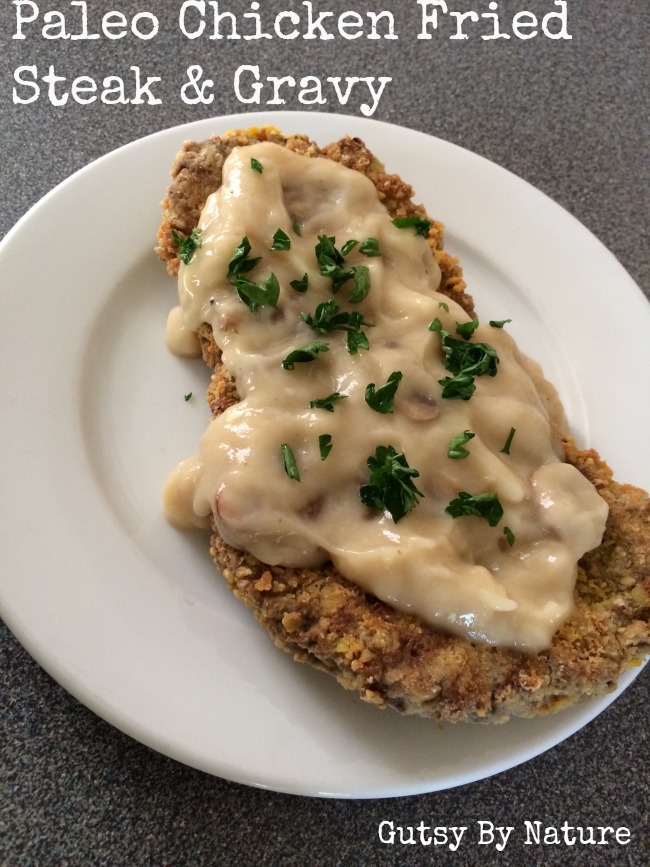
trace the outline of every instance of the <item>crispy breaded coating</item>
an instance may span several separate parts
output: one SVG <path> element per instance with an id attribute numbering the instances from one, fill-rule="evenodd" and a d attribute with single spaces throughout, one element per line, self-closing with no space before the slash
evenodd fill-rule
<path id="1" fill-rule="evenodd" d="M 613 689 L 621 673 L 650 651 L 650 500 L 643 490 L 614 482 L 611 471 L 594 451 L 580 451 L 570 437 L 563 437 L 566 459 L 583 473 L 609 505 L 609 516 L 602 544 L 581 560 L 575 592 L 575 613 L 555 635 L 551 647 L 536 655 L 484 645 L 475 645 L 462 638 L 441 633 L 415 617 L 392 608 L 345 579 L 328 563 L 316 570 L 268 566 L 247 553 L 231 548 L 213 531 L 211 554 L 235 594 L 246 603 L 280 648 L 336 677 L 340 684 L 375 705 L 438 720 L 504 722 L 510 718 L 549 713 Z M 413 189 L 396 175 L 389 175 L 360 139 L 345 138 L 322 149 L 303 136 L 284 137 L 272 127 L 234 133 L 199 144 L 187 142 L 173 165 L 173 183 L 165 200 L 157 251 L 173 276 L 179 271 L 171 229 L 185 237 L 197 224 L 205 199 L 220 186 L 223 162 L 233 148 L 264 139 L 282 144 L 307 158 L 329 158 L 368 176 L 391 217 L 427 214 L 421 206 L 413 203 Z M 238 401 L 235 383 L 221 364 L 221 355 L 206 324 L 199 331 L 204 357 L 213 372 L 207 399 L 214 416 Z M 461 304 L 471 316 L 474 309 L 457 261 L 443 249 L 443 224 L 433 221 L 428 241 L 442 271 L 441 291 Z"/>

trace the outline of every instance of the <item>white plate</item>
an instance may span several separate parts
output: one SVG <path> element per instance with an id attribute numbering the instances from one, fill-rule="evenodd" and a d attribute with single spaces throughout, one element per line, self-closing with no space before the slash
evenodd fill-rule
<path id="1" fill-rule="evenodd" d="M 48 195 L 18 223 L 0 247 L 2 314 L 0 327 L 2 480 L 3 487 L 1 605 L 7 624 L 41 665 L 79 700 L 129 735 L 180 761 L 231 780 L 301 795 L 372 797 L 420 793 L 466 784 L 512 767 L 552 747 L 594 718 L 616 695 L 547 718 L 492 727 L 441 726 L 368 707 L 324 675 L 298 665 L 278 650 L 215 574 L 203 539 L 171 531 L 161 516 L 159 492 L 174 463 L 192 453 L 209 415 L 201 397 L 208 377 L 203 364 L 172 358 L 163 345 L 164 323 L 177 291 L 153 253 L 159 210 L 173 158 L 182 141 L 271 120 L 287 132 L 305 131 L 322 144 L 346 133 L 363 137 L 391 170 L 412 181 L 430 213 L 446 222 L 447 248 L 459 255 L 483 316 L 513 319 L 512 331 L 558 385 L 577 439 L 597 445 L 621 479 L 650 487 L 649 454 L 630 448 L 630 432 L 650 429 L 650 403 L 634 399 L 650 379 L 650 357 L 645 340 L 630 340 L 620 322 L 634 322 L 636 335 L 650 331 L 650 307 L 626 272 L 590 233 L 553 202 L 515 176 L 469 152 L 426 135 L 369 120 L 316 113 L 264 113 L 207 120 L 163 132 L 126 146 L 86 167 Z"/>

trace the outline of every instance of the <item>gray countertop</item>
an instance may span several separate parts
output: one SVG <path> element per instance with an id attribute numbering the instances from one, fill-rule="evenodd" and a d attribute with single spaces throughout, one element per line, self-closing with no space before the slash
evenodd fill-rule
<path id="1" fill-rule="evenodd" d="M 465 24 L 468 39 L 454 39 L 449 15 L 442 15 L 431 40 L 419 39 L 421 6 L 414 2 L 363 3 L 357 10 L 393 10 L 399 39 L 313 40 L 216 40 L 183 38 L 176 23 L 180 2 L 110 4 L 102 0 L 92 4 L 89 27 L 98 26 L 102 14 L 118 7 L 128 17 L 150 9 L 160 18 L 160 31 L 154 39 L 45 40 L 41 22 L 24 25 L 25 40 L 13 39 L 17 27 L 14 6 L 4 2 L 0 10 L 2 41 L 0 122 L 2 151 L 0 234 L 5 234 L 34 203 L 73 172 L 116 147 L 175 124 L 266 107 L 241 105 L 233 89 L 233 73 L 240 64 L 259 65 L 261 75 L 391 76 L 373 116 L 447 139 L 506 167 L 549 195 L 582 222 L 610 249 L 650 298 L 650 263 L 648 255 L 648 71 L 647 42 L 650 8 L 645 0 L 620 0 L 606 5 L 567 0 L 567 40 L 546 37 L 482 40 L 491 30 L 487 23 Z M 650 678 L 645 671 L 618 701 L 584 729 L 545 754 L 498 776 L 445 792 L 385 800 L 347 801 L 310 799 L 240 786 L 183 766 L 130 739 L 85 708 L 55 683 L 2 627 L 3 763 L 1 862 L 12 865 L 393 864 L 508 864 L 646 865 L 650 842 L 647 806 L 650 796 L 647 754 L 647 718 Z M 131 65 L 139 65 L 143 75 L 161 77 L 162 105 L 51 105 L 45 85 L 32 104 L 13 105 L 14 69 L 37 65 L 40 79 L 52 64 L 61 77 L 127 75 Z M 484 820 L 516 827 L 515 838 L 502 852 L 478 844 L 476 834 L 457 849 L 381 843 L 378 824 L 388 819 L 399 825 L 470 826 Z M 555 825 L 627 827 L 632 841 L 608 846 L 524 845 L 521 829 L 525 820 Z M 216 83 L 211 104 L 184 105 L 178 94 L 191 64 L 199 64 Z M 558 9 L 550 0 L 532 0 L 525 6 L 500 2 L 501 30 L 511 33 L 513 15 L 524 8 L 543 16 Z M 65 13 L 70 33 L 79 32 L 79 7 L 41 2 L 40 15 L 53 8 Z M 303 13 L 304 3 L 263 3 L 265 22 L 284 9 Z M 356 114 L 360 107 L 351 100 L 347 107 L 330 102 L 316 109 Z M 448 3 L 449 9 L 488 11 L 486 2 Z M 233 2 L 219 7 L 242 14 L 251 4 Z M 308 109 L 287 91 L 286 109 Z M 333 1 L 319 7 L 339 13 L 350 7 Z M 18 92 L 24 99 L 34 90 L 22 85 Z"/>

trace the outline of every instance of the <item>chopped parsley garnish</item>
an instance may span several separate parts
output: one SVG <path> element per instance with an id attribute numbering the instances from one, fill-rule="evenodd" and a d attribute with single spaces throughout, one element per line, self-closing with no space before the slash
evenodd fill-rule
<path id="1" fill-rule="evenodd" d="M 325 460 L 329 454 L 332 448 L 332 436 L 329 434 L 323 434 L 319 436 L 319 448 L 320 452 L 321 460 Z"/>
<path id="2" fill-rule="evenodd" d="M 302 234 L 301 227 L 298 221 L 294 221 L 292 224 L 292 228 L 294 232 L 297 236 L 301 237 Z"/>
<path id="3" fill-rule="evenodd" d="M 469 456 L 470 452 L 464 448 L 465 444 L 475 437 L 474 433 L 468 430 L 466 430 L 453 437 L 448 448 L 448 457 L 451 459 L 463 459 Z"/>
<path id="4" fill-rule="evenodd" d="M 450 502 L 445 511 L 455 518 L 463 516 L 477 516 L 485 519 L 491 527 L 497 526 L 503 515 L 503 510 L 496 493 L 489 492 L 477 495 L 472 495 L 467 492 L 459 492 L 458 497 Z"/>
<path id="5" fill-rule="evenodd" d="M 407 228 L 411 227 L 415 228 L 416 234 L 425 237 L 428 235 L 431 225 L 429 221 L 415 215 L 401 218 L 397 218 L 392 221 L 397 228 Z"/>
<path id="6" fill-rule="evenodd" d="M 369 238 L 362 242 L 359 249 L 362 254 L 368 257 L 377 257 L 381 256 L 381 252 L 378 240 L 374 238 Z"/>
<path id="7" fill-rule="evenodd" d="M 193 394 L 194 393 L 190 392 L 184 395 L 184 400 L 187 402 L 192 398 Z"/>
<path id="8" fill-rule="evenodd" d="M 263 173 L 263 166 L 261 162 L 254 158 L 251 158 L 250 165 L 253 170 L 261 174 Z"/>
<path id="9" fill-rule="evenodd" d="M 349 355 L 356 355 L 360 349 L 369 350 L 369 341 L 366 333 L 361 330 L 361 325 L 368 325 L 361 314 L 354 312 L 350 314 L 350 331 L 348 329 L 346 341 Z"/>
<path id="10" fill-rule="evenodd" d="M 508 527 L 504 527 L 503 532 L 509 546 L 513 546 L 515 541 L 515 537 L 513 531 Z"/>
<path id="11" fill-rule="evenodd" d="M 257 283 L 242 276 L 251 270 L 261 261 L 261 257 L 249 258 L 251 247 L 248 237 L 244 236 L 232 255 L 228 265 L 228 275 L 240 298 L 249 308 L 254 313 L 262 306 L 277 307 L 280 288 L 276 276 L 272 273 L 261 283 Z"/>
<path id="12" fill-rule="evenodd" d="M 253 259 L 248 258 L 251 248 L 248 237 L 244 236 L 242 240 L 235 250 L 229 262 L 228 269 L 228 277 L 233 278 L 240 274 L 246 273 L 256 266 L 262 259 L 258 257 Z"/>
<path id="13" fill-rule="evenodd" d="M 360 488 L 360 496 L 364 505 L 379 511 L 387 510 L 396 523 L 418 503 L 418 498 L 423 496 L 411 479 L 419 476 L 418 470 L 410 468 L 403 453 L 399 453 L 390 445 L 377 447 L 374 455 L 368 458 L 367 463 L 370 474 L 370 482 Z"/>
<path id="14" fill-rule="evenodd" d="M 509 319 L 505 319 L 497 321 L 495 320 L 490 320 L 489 323 L 490 326 L 496 328 L 502 328 L 513 320 Z"/>
<path id="15" fill-rule="evenodd" d="M 393 402 L 397 388 L 404 375 L 399 371 L 395 371 L 388 376 L 387 383 L 377 389 L 374 383 L 370 383 L 366 388 L 365 393 L 365 399 L 367 404 L 374 410 L 385 415 L 393 412 Z"/>
<path id="16" fill-rule="evenodd" d="M 313 315 L 304 312 L 300 314 L 304 322 L 317 333 L 325 334 L 338 330 L 347 331 L 347 351 L 354 356 L 360 348 L 369 349 L 369 342 L 366 334 L 361 330 L 362 326 L 372 327 L 371 323 L 366 322 L 362 314 L 357 311 L 341 311 L 337 302 L 333 298 L 318 304 Z"/>
<path id="17" fill-rule="evenodd" d="M 249 308 L 254 313 L 262 306 L 266 306 L 276 308 L 279 296 L 280 289 L 278 281 L 275 275 L 272 273 L 261 283 L 256 283 L 241 275 L 236 277 L 233 283 L 240 298 Z"/>
<path id="18" fill-rule="evenodd" d="M 513 426 L 511 428 L 503 448 L 499 451 L 506 454 L 510 454 L 510 449 L 516 430 Z"/>
<path id="19" fill-rule="evenodd" d="M 327 397 L 310 401 L 310 408 L 315 409 L 322 409 L 330 412 L 334 412 L 334 403 L 346 398 L 348 396 L 335 391 Z"/>
<path id="20" fill-rule="evenodd" d="M 354 280 L 355 288 L 350 294 L 348 300 L 352 303 L 358 303 L 366 297 L 370 289 L 370 278 L 368 266 L 362 265 L 355 265 L 347 267 L 343 267 L 345 263 L 343 252 L 338 250 L 335 245 L 335 237 L 320 234 L 315 250 L 316 257 L 318 261 L 321 275 L 331 279 L 333 292 L 338 292 L 341 287 L 350 280 Z M 351 249 L 349 241 L 342 249 Z"/>
<path id="21" fill-rule="evenodd" d="M 449 313 L 449 307 L 447 303 L 445 302 L 439 302 L 437 306 L 441 308 L 446 311 L 445 312 Z"/>
<path id="22" fill-rule="evenodd" d="M 284 468 L 289 478 L 300 482 L 300 476 L 295 457 L 293 452 L 289 444 L 285 443 L 280 446 L 280 448 L 283 460 Z"/>
<path id="23" fill-rule="evenodd" d="M 442 328 L 442 323 L 436 317 L 429 326 L 429 330 L 440 332 L 445 361 L 445 368 L 451 372 L 453 376 L 444 378 L 438 381 L 443 386 L 442 393 L 443 398 L 468 400 L 475 391 L 474 377 L 482 375 L 496 376 L 499 359 L 495 349 L 486 343 L 473 343 L 455 338 Z"/>
<path id="24" fill-rule="evenodd" d="M 198 226 L 192 230 L 190 234 L 183 239 L 179 235 L 176 231 L 172 229 L 172 238 L 175 245 L 178 249 L 178 258 L 186 265 L 190 264 L 194 256 L 195 251 L 202 246 L 201 235 L 202 231 Z"/>
<path id="25" fill-rule="evenodd" d="M 273 242 L 270 249 L 273 251 L 288 251 L 291 247 L 291 241 L 289 237 L 282 229 L 278 228 L 278 229 L 273 236 Z"/>
<path id="26" fill-rule="evenodd" d="M 352 266 L 353 276 L 353 280 L 355 284 L 355 288 L 349 295 L 347 300 L 351 303 L 358 303 L 365 299 L 371 287 L 370 280 L 370 275 L 369 268 L 363 265 Z"/>
<path id="27" fill-rule="evenodd" d="M 341 255 L 344 257 L 353 249 L 359 244 L 358 240 L 349 239 L 349 240 L 345 242 L 341 249 Z"/>
<path id="28" fill-rule="evenodd" d="M 308 288 L 309 282 L 308 275 L 306 272 L 301 279 L 297 279 L 290 282 L 290 286 L 296 291 L 302 293 L 306 292 Z"/>
<path id="29" fill-rule="evenodd" d="M 461 335 L 465 340 L 469 340 L 472 336 L 479 324 L 478 318 L 471 321 L 463 323 L 456 323 L 456 329 L 457 333 Z"/>
<path id="30" fill-rule="evenodd" d="M 343 254 L 335 247 L 335 237 L 324 235 L 318 235 L 318 242 L 315 247 L 315 254 L 318 261 L 321 266 L 321 273 L 325 276 L 330 276 L 330 272 L 324 273 L 324 269 L 334 266 L 342 266 L 344 262 Z"/>
<path id="31" fill-rule="evenodd" d="M 340 251 L 343 257 L 347 256 L 355 247 L 359 246 L 359 251 L 364 255 L 368 257 L 377 257 L 381 255 L 378 240 L 374 238 L 368 238 L 359 245 L 360 241 L 351 239 L 345 242 Z"/>
<path id="32" fill-rule="evenodd" d="M 293 370 L 296 363 L 309 362 L 314 361 L 319 352 L 325 352 L 329 350 L 329 345 L 324 342 L 313 342 L 290 352 L 282 362 L 282 366 L 288 370 Z"/>

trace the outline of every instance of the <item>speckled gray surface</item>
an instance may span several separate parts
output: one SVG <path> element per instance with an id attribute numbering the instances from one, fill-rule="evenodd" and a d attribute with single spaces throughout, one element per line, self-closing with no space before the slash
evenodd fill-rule
<path id="1" fill-rule="evenodd" d="M 101 2 L 91 4 L 101 13 L 117 8 L 129 14 L 149 8 L 161 18 L 161 32 L 153 41 L 46 41 L 32 28 L 23 42 L 10 38 L 16 29 L 13 7 L 6 1 L 0 8 L 2 51 L 0 62 L 2 160 L 0 232 L 4 234 L 34 202 L 73 172 L 114 147 L 177 123 L 245 110 L 233 94 L 230 77 L 240 63 L 259 64 L 263 75 L 388 75 L 392 78 L 374 117 L 431 133 L 479 153 L 519 174 L 561 204 L 604 241 L 648 295 L 650 288 L 648 245 L 648 62 L 644 44 L 650 22 L 647 0 L 620 0 L 606 5 L 567 0 L 570 40 L 450 40 L 447 25 L 430 41 L 418 40 L 420 8 L 416 2 L 361 4 L 357 9 L 393 9 L 399 24 L 399 41 L 374 43 L 365 39 L 307 43 L 275 40 L 242 44 L 181 40 L 175 22 L 180 2 Z M 646 671 L 616 703 L 582 731 L 544 755 L 496 777 L 446 792 L 384 801 L 320 801 L 243 787 L 191 770 L 129 739 L 79 704 L 47 676 L 4 628 L 2 634 L 2 713 L 3 773 L 0 863 L 12 865 L 128 865 L 279 864 L 372 865 L 441 863 L 459 865 L 532 863 L 543 865 L 647 865 L 649 852 L 647 731 L 650 679 Z M 43 97 L 30 106 L 11 104 L 12 71 L 21 65 L 53 66 L 66 76 L 124 74 L 136 62 L 146 74 L 164 78 L 164 106 L 51 106 Z M 525 819 L 551 824 L 626 826 L 632 833 L 627 846 L 525 846 L 522 829 Z M 400 825 L 468 825 L 466 841 L 454 852 L 442 847 L 380 843 L 377 826 L 385 819 Z M 187 66 L 200 62 L 221 85 L 212 106 L 186 106 L 177 97 Z M 514 826 L 513 838 L 501 854 L 477 842 L 478 821 Z M 523 8 L 544 14 L 553 8 L 550 0 L 498 4 L 504 23 Z M 76 21 L 71 3 L 39 3 L 41 11 L 59 9 Z M 273 13 L 302 6 L 288 2 L 262 4 Z M 358 105 L 327 105 L 320 110 L 356 113 Z M 449 5 L 451 9 L 487 10 L 486 2 Z M 332 1 L 320 6 L 341 13 L 347 4 Z M 250 4 L 233 2 L 220 7 L 245 12 Z M 284 108 L 304 108 L 291 97 Z"/>

